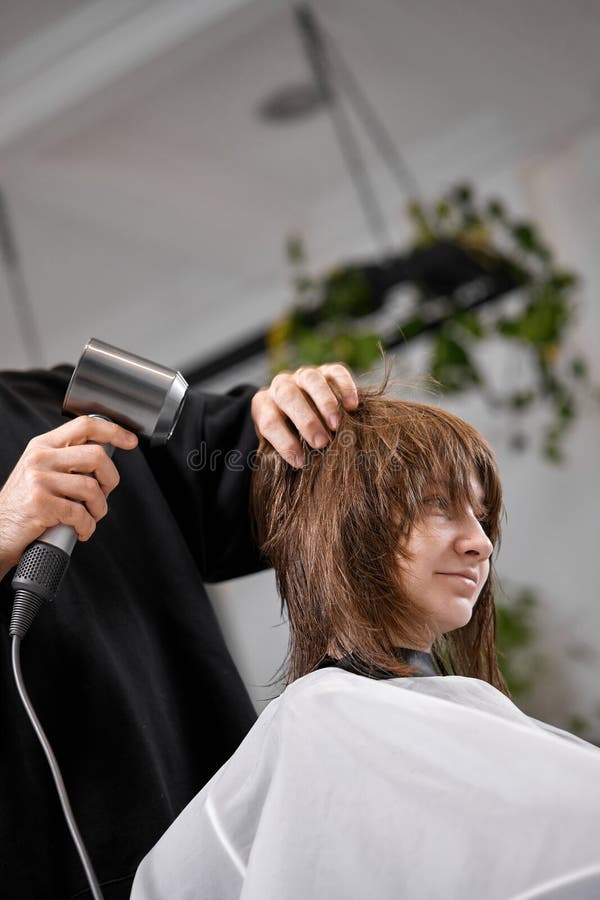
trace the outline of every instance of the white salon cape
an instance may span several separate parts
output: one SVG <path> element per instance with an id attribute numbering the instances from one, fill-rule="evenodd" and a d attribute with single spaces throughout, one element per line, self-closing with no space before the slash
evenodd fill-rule
<path id="1" fill-rule="evenodd" d="M 406 900 L 506 900 L 600 864 L 600 749 L 565 732 L 526 716 L 505 695 L 481 680 L 456 676 L 373 680 L 331 667 L 301 678 L 268 706 L 236 753 L 189 804 L 139 866 L 131 900 Z M 575 893 L 562 896 L 596 896 Z"/>

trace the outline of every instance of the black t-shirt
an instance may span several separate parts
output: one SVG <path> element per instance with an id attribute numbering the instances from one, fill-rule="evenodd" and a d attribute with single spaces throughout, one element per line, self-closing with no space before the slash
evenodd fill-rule
<path id="1" fill-rule="evenodd" d="M 221 397 L 190 390 L 177 430 L 166 448 L 114 452 L 122 482 L 109 497 L 109 512 L 89 542 L 77 544 L 57 601 L 44 605 L 22 644 L 22 669 L 29 693 L 60 764 L 75 815 L 107 900 L 127 898 L 137 864 L 179 812 L 234 751 L 256 719 L 252 705 L 227 650 L 202 583 L 256 572 L 262 565 L 251 537 L 248 507 L 249 459 L 257 443 L 249 408 L 254 388 L 241 388 Z M 11 571 L 0 584 L 0 895 L 7 900 L 67 900 L 91 896 L 64 821 L 47 763 L 16 693 L 11 670 L 8 625 L 12 604 Z M 0 486 L 5 481 L 31 437 L 62 424 L 61 406 L 71 369 L 65 365 L 49 371 L 0 373 Z"/>

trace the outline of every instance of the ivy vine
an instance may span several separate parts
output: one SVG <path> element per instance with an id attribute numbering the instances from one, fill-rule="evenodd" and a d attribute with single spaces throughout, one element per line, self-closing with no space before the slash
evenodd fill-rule
<path id="1" fill-rule="evenodd" d="M 414 201 L 406 209 L 413 229 L 412 260 L 420 260 L 410 279 L 416 288 L 412 308 L 396 326 L 390 341 L 390 331 L 382 334 L 367 321 L 385 305 L 386 295 L 377 278 L 385 265 L 348 264 L 318 278 L 309 273 L 303 243 L 297 236 L 287 241 L 287 257 L 291 267 L 295 299 L 292 310 L 269 331 L 268 342 L 272 370 L 340 360 L 357 372 L 368 370 L 380 357 L 382 347 L 429 337 L 428 372 L 448 394 L 477 389 L 494 409 L 510 410 L 521 421 L 536 406 L 546 412 L 540 445 L 545 458 L 556 463 L 562 459 L 564 438 L 578 413 L 583 397 L 592 392 L 587 363 L 580 354 L 565 359 L 564 342 L 575 315 L 575 292 L 580 279 L 574 272 L 559 265 L 535 223 L 512 218 L 500 199 L 478 200 L 470 184 L 458 185 L 430 206 Z M 484 344 L 492 339 L 523 348 L 528 364 L 528 384 L 506 391 L 496 388 L 478 359 L 483 356 Z M 461 253 L 472 269 L 457 274 L 443 264 L 449 250 Z M 513 428 L 511 443 L 518 450 L 529 442 L 525 427 Z"/>

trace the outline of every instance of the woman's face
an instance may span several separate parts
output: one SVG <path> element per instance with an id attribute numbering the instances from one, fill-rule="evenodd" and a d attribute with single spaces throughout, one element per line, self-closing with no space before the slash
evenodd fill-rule
<path id="1" fill-rule="evenodd" d="M 424 496 L 423 515 L 411 530 L 406 548 L 409 558 L 402 561 L 403 584 L 409 600 L 429 614 L 432 639 L 444 633 L 461 627 L 469 622 L 474 606 L 488 577 L 493 546 L 482 527 L 481 521 L 485 512 L 483 505 L 483 492 L 479 480 L 473 475 L 472 480 L 473 493 L 480 507 L 474 509 L 468 506 L 464 512 L 454 511 L 450 508 L 447 486 L 433 482 Z"/>

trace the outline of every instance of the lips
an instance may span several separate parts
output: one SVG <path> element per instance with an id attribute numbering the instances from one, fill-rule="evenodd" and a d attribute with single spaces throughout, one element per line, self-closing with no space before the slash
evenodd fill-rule
<path id="1" fill-rule="evenodd" d="M 473 570 L 463 570 L 455 572 L 443 572 L 437 573 L 442 575 L 458 577 L 465 579 L 471 582 L 473 586 L 477 586 L 478 582 L 478 573 Z"/>

